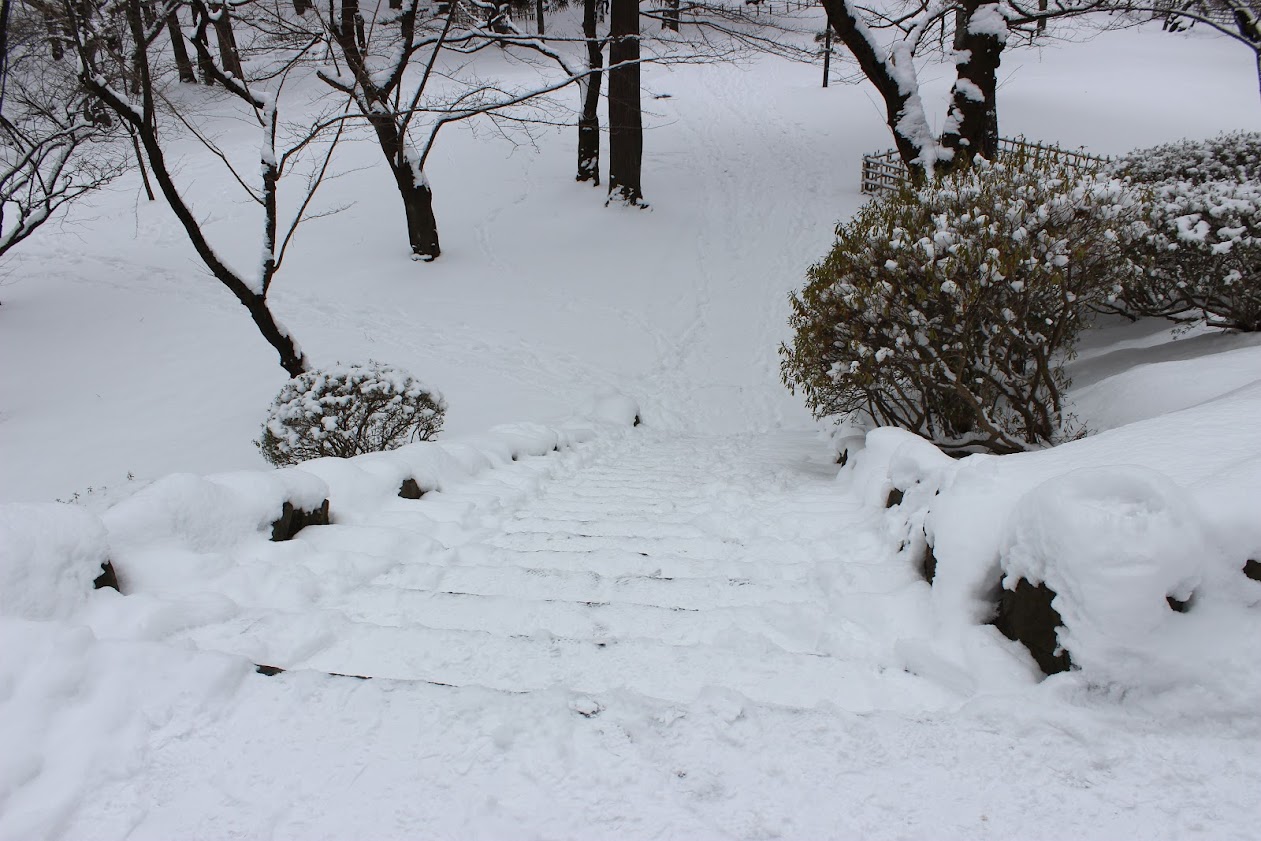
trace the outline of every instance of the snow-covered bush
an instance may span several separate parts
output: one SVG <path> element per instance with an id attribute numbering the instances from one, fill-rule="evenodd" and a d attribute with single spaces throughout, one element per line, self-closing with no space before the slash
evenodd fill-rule
<path id="1" fill-rule="evenodd" d="M 927 437 L 948 451 L 1013 452 L 1051 443 L 1064 436 L 1062 397 L 1067 381 L 1062 368 L 1091 305 L 1104 299 L 1127 267 L 1119 244 L 1132 235 L 1138 204 L 1119 181 L 1084 173 L 1052 153 L 1014 155 L 947 176 L 939 182 L 873 200 L 837 230 L 837 242 L 826 259 L 809 270 L 807 287 L 792 298 L 794 341 L 781 349 L 783 381 L 792 389 L 800 388 L 816 416 L 863 416 L 879 424 L 902 427 Z"/>
<path id="2" fill-rule="evenodd" d="M 1142 191 L 1146 201 L 1145 219 L 1149 229 L 1131 243 L 1131 259 L 1138 272 L 1116 290 L 1115 309 L 1132 316 L 1159 316 L 1179 320 L 1206 318 L 1213 325 L 1249 331 L 1261 330 L 1261 185 L 1261 133 L 1237 133 L 1202 142 L 1187 141 L 1132 153 L 1115 164 L 1113 170 Z"/>
<path id="3" fill-rule="evenodd" d="M 1213 139 L 1198 141 L 1185 140 L 1133 151 L 1115 160 L 1110 167 L 1111 173 L 1137 183 L 1152 184 L 1181 181 L 1200 183 L 1212 181 L 1261 181 L 1261 132 L 1237 132 L 1223 134 Z"/>
<path id="4" fill-rule="evenodd" d="M 367 365 L 339 366 L 303 374 L 286 383 L 270 408 L 258 446 L 264 457 L 275 466 L 290 465 L 318 457 L 344 457 L 399 448 L 411 440 L 430 440 L 440 431 L 446 406 L 442 396 L 397 368 L 370 361 Z"/>

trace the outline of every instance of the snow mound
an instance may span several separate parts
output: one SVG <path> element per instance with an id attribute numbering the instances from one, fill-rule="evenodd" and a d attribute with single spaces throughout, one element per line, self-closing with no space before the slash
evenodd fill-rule
<path id="1" fill-rule="evenodd" d="M 202 552 L 233 545 L 246 536 L 265 532 L 280 514 L 286 500 L 305 511 L 320 506 L 328 488 L 314 476 L 295 470 L 268 471 L 242 472 L 203 477 L 186 474 L 176 474 L 161 478 L 110 509 L 103 518 L 113 541 L 122 549 L 160 539 L 173 540 Z"/>
<path id="2" fill-rule="evenodd" d="M 94 581 L 102 572 L 102 565 L 109 557 L 109 545 L 104 525 L 96 516 L 74 506 L 49 502 L 45 504 L 17 504 L 0 506 L 0 615 L 33 620 L 60 619 L 71 615 L 86 602 Z"/>
<path id="3" fill-rule="evenodd" d="M 1205 565 L 1224 566 L 1226 561 L 1213 543 L 1191 495 L 1158 471 L 1135 466 L 1078 469 L 1047 481 L 1024 496 L 1007 524 L 999 551 L 1006 589 L 1013 589 L 1020 579 L 1047 586 L 1057 594 L 1053 604 L 1065 624 L 1059 642 L 1071 652 L 1073 663 L 1104 678 L 1133 682 L 1160 657 L 1161 644 L 1180 618 L 1166 598 L 1187 603 L 1202 580 Z"/>
<path id="4" fill-rule="evenodd" d="M 595 405 L 589 413 L 590 417 L 600 421 L 627 426 L 632 426 L 640 420 L 640 410 L 638 405 L 633 399 L 621 394 L 610 393 L 603 396 L 597 400 Z"/>
<path id="5" fill-rule="evenodd" d="M 88 629 L 55 622 L 34 622 L 0 616 L 0 711 L 0 792 L 4 793 L 0 815 L 0 840 L 9 841 L 71 837 L 116 837 L 116 833 L 99 826 L 77 836 L 66 827 L 92 787 L 136 775 L 150 759 L 151 744 L 184 738 L 192 722 L 214 720 L 253 668 L 245 658 L 182 650 L 154 643 L 120 643 L 97 640 Z M 109 816 L 136 824 L 138 813 Z"/>
<path id="6" fill-rule="evenodd" d="M 1257 350 L 1226 348 L 1223 352 L 1128 369 L 1091 384 L 1095 395 L 1141 379 L 1152 388 L 1167 390 L 1156 400 L 1188 406 L 1042 451 L 1005 456 L 974 455 L 955 462 L 910 432 L 874 429 L 840 479 L 869 506 L 886 506 L 882 523 L 899 560 L 931 579 L 932 636 L 917 648 L 984 681 L 977 652 L 989 648 L 985 663 L 1001 663 L 1008 652 L 1008 675 L 1033 669 L 1027 654 L 986 625 L 995 618 L 1000 586 L 1013 591 L 1021 579 L 1051 589 L 1062 624 L 1057 637 L 1078 671 L 1066 680 L 1123 690 L 1209 692 L 1222 703 L 1246 705 L 1246 693 L 1261 684 L 1261 657 L 1247 641 L 1261 636 L 1261 585 L 1244 575 L 1245 563 L 1261 558 L 1261 521 L 1255 509 L 1261 494 L 1261 434 L 1254 420 L 1261 411 L 1261 387 L 1236 365 Z M 1198 386 L 1182 394 L 1179 383 Z"/>

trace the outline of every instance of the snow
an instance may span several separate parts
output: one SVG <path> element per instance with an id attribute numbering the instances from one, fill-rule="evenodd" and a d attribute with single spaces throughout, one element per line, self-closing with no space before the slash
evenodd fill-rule
<path id="1" fill-rule="evenodd" d="M 537 151 L 453 131 L 428 160 L 445 255 L 427 267 L 411 264 L 389 181 L 369 147 L 350 146 L 344 165 L 367 168 L 326 184 L 328 205 L 353 209 L 303 228 L 269 297 L 318 361 L 386 358 L 441 388 L 450 405 L 443 436 L 388 452 L 267 471 L 251 441 L 285 376 L 235 301 L 198 269 L 173 218 L 122 187 L 27 245 L 0 291 L 0 355 L 23 363 L 0 367 L 0 495 L 0 523 L 0 839 L 341 838 L 1252 838 L 1257 813 L 1260 586 L 1240 571 L 1261 549 L 1255 504 L 1261 484 L 1261 347 L 1248 337 L 1101 321 L 1072 365 L 1074 410 L 1093 434 L 1047 452 L 956 460 L 901 430 L 820 429 L 777 380 L 788 295 L 831 241 L 833 225 L 856 207 L 859 156 L 888 145 L 887 127 L 863 88 L 819 88 L 816 71 L 765 59 L 751 67 L 644 68 L 653 103 L 646 143 L 649 213 L 605 213 L 602 192 L 572 183 L 572 137 L 541 134 Z M 1258 121 L 1250 56 L 1212 39 L 1121 31 L 1084 43 L 1006 54 L 998 104 L 1005 131 L 1106 152 Z M 1077 670 L 1042 680 L 1026 651 L 985 624 L 999 583 L 1024 576 L 1055 588 Z M 327 498 L 333 522 L 272 543 L 269 527 L 285 502 L 311 509 Z M 207 222 L 236 261 L 256 247 L 246 215 L 217 211 Z M 224 121 L 218 141 L 230 154 L 257 155 L 256 129 Z M 204 201 L 223 185 L 191 157 L 180 164 Z M 90 588 L 104 558 L 115 563 L 125 594 Z M 944 103 L 950 75 L 932 72 L 923 101 Z M 931 588 L 915 566 L 928 541 L 939 563 Z M 419 501 L 397 496 L 409 477 L 425 492 Z M 1187 613 L 1170 611 L 1165 595 L 1191 599 Z M 80 490 L 80 506 L 46 502 Z"/>
<path id="2" fill-rule="evenodd" d="M 1188 602 L 1202 583 L 1206 565 L 1227 567 L 1230 563 L 1215 548 L 1192 496 L 1160 472 L 1147 468 L 1119 466 L 1110 468 L 1081 468 L 1048 480 L 1024 496 L 1008 522 L 999 547 L 1005 586 L 1011 590 L 1020 579 L 1049 586 L 1057 594 L 1066 632 L 1062 644 L 1073 652 L 1074 662 L 1100 681 L 1142 686 L 1148 673 L 1161 665 L 1154 655 L 1182 632 L 1181 616 L 1169 609 L 1166 597 Z"/>
<path id="3" fill-rule="evenodd" d="M 955 84 L 955 90 L 971 101 L 978 102 L 984 102 L 984 94 L 976 84 L 969 80 L 964 78 L 959 78 Z"/>
<path id="4" fill-rule="evenodd" d="M 77 507 L 52 503 L 37 504 L 13 504 L 0 507 L 0 570 L 0 615 L 36 620 L 68 618 L 84 603 L 109 554 L 105 528 L 97 517 Z"/>
<path id="5" fill-rule="evenodd" d="M 1088 386 L 1088 393 L 1125 395 L 1138 381 L 1165 399 L 1124 409 L 1147 417 L 1123 423 L 1101 412 L 1109 430 L 1049 450 L 1007 457 L 973 456 L 954 462 L 917 437 L 897 430 L 873 430 L 845 480 L 872 505 L 896 487 L 906 493 L 900 505 L 886 516 L 886 527 L 904 542 L 903 557 L 919 556 L 930 543 L 937 565 L 931 593 L 942 658 L 966 660 L 968 639 L 993 613 L 993 589 L 999 583 L 1012 590 L 1020 579 L 1049 585 L 1066 630 L 1059 639 L 1080 669 L 1072 679 L 1129 692 L 1209 691 L 1223 708 L 1244 709 L 1246 693 L 1256 690 L 1258 660 L 1245 641 L 1261 631 L 1261 585 L 1244 578 L 1243 567 L 1261 545 L 1261 530 L 1246 500 L 1256 499 L 1261 434 L 1246 419 L 1261 408 L 1256 348 L 1226 350 L 1201 342 L 1196 356 L 1125 369 Z M 1251 362 L 1251 383 L 1231 389 L 1231 361 L 1244 354 Z M 1165 596 L 1192 603 L 1186 616 L 1169 609 Z M 1185 379 L 1197 382 L 1190 392 L 1171 398 Z M 1076 406 L 1110 406 L 1078 400 Z"/>
<path id="6" fill-rule="evenodd" d="M 968 32 L 975 35 L 987 35 L 993 37 L 1002 43 L 1006 44 L 1010 32 L 1008 22 L 1004 14 L 1001 4 L 991 3 L 979 5 L 969 18 L 968 25 Z"/>

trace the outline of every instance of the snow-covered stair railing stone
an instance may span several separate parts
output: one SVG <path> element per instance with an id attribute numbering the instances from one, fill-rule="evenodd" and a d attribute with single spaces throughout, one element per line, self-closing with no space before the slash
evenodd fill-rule
<path id="1" fill-rule="evenodd" d="M 1249 639 L 1261 632 L 1261 584 L 1245 573 L 1261 547 L 1261 525 L 1244 489 L 1256 486 L 1261 459 L 1235 459 L 1231 453 L 1256 451 L 1255 431 L 1223 424 L 1218 437 L 1190 457 L 1178 457 L 1193 419 L 1146 421 L 1039 452 L 1002 457 L 977 455 L 955 461 L 916 435 L 890 428 L 873 430 L 839 479 L 873 509 L 883 509 L 884 527 L 901 560 L 928 582 L 937 636 L 904 642 L 909 670 L 935 656 L 975 675 L 976 637 L 988 624 L 1027 649 L 1041 673 L 1075 670 L 1089 683 L 1150 690 L 1172 685 L 1220 685 L 1234 663 L 1253 656 Z M 1147 466 L 1134 465 L 1136 454 L 1152 454 Z M 1180 414 L 1211 414 L 1212 408 L 1196 408 Z"/>
<path id="2" fill-rule="evenodd" d="M 426 493 L 454 487 L 479 474 L 527 456 L 541 456 L 571 448 L 600 434 L 638 424 L 638 407 L 631 399 L 616 394 L 595 401 L 584 415 L 555 426 L 516 424 L 497 426 L 486 433 L 411 444 L 397 450 L 367 454 L 348 459 L 322 458 L 295 467 L 208 475 L 174 474 L 158 479 L 98 516 L 69 504 L 0 505 L 0 599 L 4 599 L 2 614 L 40 618 L 74 611 L 93 587 L 110 586 L 125 593 L 132 589 L 161 589 L 222 571 L 225 552 L 251 542 L 288 541 L 306 526 L 350 521 L 391 501 L 420 499 Z"/>

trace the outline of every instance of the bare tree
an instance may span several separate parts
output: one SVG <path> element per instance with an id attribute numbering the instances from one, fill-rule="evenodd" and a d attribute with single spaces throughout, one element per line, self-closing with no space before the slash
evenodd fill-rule
<path id="1" fill-rule="evenodd" d="M 834 31 L 884 101 L 887 121 L 899 153 L 914 181 L 922 180 L 927 172 L 945 170 L 969 162 L 976 153 L 991 158 L 997 150 L 998 128 L 996 101 L 997 72 L 1004 50 L 1015 37 L 1032 37 L 1045 33 L 1047 21 L 1101 14 L 1114 15 L 1113 26 L 1133 25 L 1136 21 L 1122 14 L 1139 8 L 1127 0 L 932 0 L 890 0 L 878 6 L 863 6 L 852 0 L 821 0 Z M 956 72 L 946 119 L 939 136 L 929 128 L 914 60 L 933 50 L 943 51 L 953 44 Z"/>
<path id="2" fill-rule="evenodd" d="M 441 253 L 431 187 L 424 168 L 441 130 L 455 123 L 475 119 L 490 119 L 503 133 L 541 123 L 573 125 L 570 118 L 556 116 L 562 109 L 548 96 L 589 76 L 590 71 L 573 69 L 565 56 L 548 46 L 543 38 L 521 32 L 512 21 L 505 6 L 479 0 L 451 3 L 438 25 L 419 20 L 417 0 L 404 0 L 401 9 L 391 12 L 377 8 L 366 21 L 356 0 L 341 0 L 335 14 L 319 18 L 336 49 L 333 65 L 319 71 L 319 76 L 328 86 L 350 97 L 361 120 L 370 125 L 403 201 L 410 248 L 417 259 L 431 261 Z M 474 76 L 465 58 L 494 46 L 542 61 L 537 83 L 511 88 Z M 452 67 L 439 62 L 443 55 L 458 60 Z"/>
<path id="3" fill-rule="evenodd" d="M 207 270 L 243 304 L 263 337 L 278 353 L 282 367 L 293 377 L 307 370 L 309 361 L 294 338 L 274 317 L 267 298 L 300 222 L 312 216 L 310 209 L 314 195 L 326 175 L 337 133 L 308 171 L 297 212 L 282 226 L 279 205 L 281 184 L 297 167 L 300 154 L 314 145 L 321 128 L 300 132 L 287 149 L 279 146 L 279 104 L 285 80 L 302 55 L 319 45 L 315 39 L 271 72 L 271 88 L 253 84 L 215 58 L 209 45 L 210 31 L 219 17 L 204 0 L 167 0 L 147 15 L 144 0 L 124 0 L 122 6 L 98 6 L 67 0 L 62 10 L 71 29 L 83 84 L 101 106 L 134 133 L 163 195 Z M 164 78 L 157 74 L 149 52 L 182 2 L 191 10 L 194 25 L 189 40 L 204 71 L 242 106 L 260 128 L 262 140 L 256 169 L 249 173 L 241 172 L 186 115 L 176 110 L 162 119 Z M 210 240 L 184 189 L 177 186 L 173 167 L 168 161 L 168 131 L 175 122 L 195 135 L 224 166 L 227 173 L 261 209 L 261 258 L 255 272 L 243 272 L 231 267 Z M 116 8 L 125 17 L 128 41 L 125 45 L 102 37 Z M 121 87 L 104 69 L 107 64 L 120 58 L 135 74 Z"/>
<path id="4" fill-rule="evenodd" d="M 126 169 L 124 147 L 118 143 L 118 125 L 96 109 L 69 64 L 54 57 L 50 47 L 53 38 L 60 47 L 60 27 L 50 24 L 45 10 L 29 4 L 18 5 L 9 0 L 0 9 L 0 161 L 0 257 L 40 229 L 59 210 L 103 186 Z"/>
<path id="5" fill-rule="evenodd" d="M 609 122 L 610 181 L 609 200 L 644 207 L 641 173 L 643 152 L 643 116 L 640 67 L 646 64 L 657 65 L 711 63 L 735 60 L 755 54 L 771 54 L 794 61 L 815 63 L 820 55 L 813 46 L 815 21 L 807 4 L 775 14 L 759 14 L 754 6 L 730 6 L 717 2 L 667 0 L 656 7 L 645 7 L 637 0 L 612 0 L 610 17 Z M 649 35 L 642 32 L 641 21 L 660 23 L 660 31 Z"/>
<path id="6" fill-rule="evenodd" d="M 1150 5 L 1131 7 L 1136 11 L 1148 12 L 1154 16 L 1163 16 L 1166 21 L 1166 27 L 1175 31 L 1197 24 L 1210 28 L 1247 47 L 1253 54 L 1257 73 L 1259 90 L 1261 90 L 1261 6 L 1254 0 L 1171 0 Z"/>

